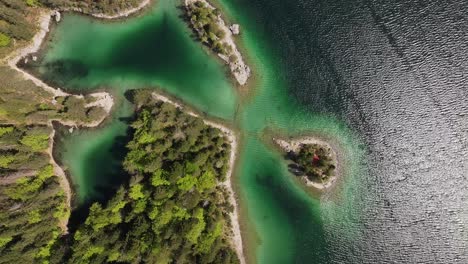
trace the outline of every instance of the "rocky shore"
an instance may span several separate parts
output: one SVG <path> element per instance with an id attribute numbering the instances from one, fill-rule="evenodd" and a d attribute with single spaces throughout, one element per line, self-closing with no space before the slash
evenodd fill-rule
<path id="1" fill-rule="evenodd" d="M 239 25 L 235 24 L 228 27 L 220 15 L 218 15 L 216 21 L 217 26 L 224 32 L 222 39 L 218 39 L 220 43 L 230 48 L 228 49 L 230 50 L 228 55 L 220 53 L 216 53 L 229 67 L 231 72 L 236 80 L 240 85 L 245 85 L 247 82 L 251 74 L 251 70 L 249 66 L 245 62 L 234 41 L 234 33 L 239 34 Z M 208 1 L 204 0 L 184 0 L 186 11 L 189 12 L 190 5 L 199 2 L 203 3 L 207 7 L 212 10 L 216 10 Z M 191 20 L 190 22 L 196 31 L 195 23 L 197 22 Z M 231 57 L 237 58 L 232 61 Z"/>

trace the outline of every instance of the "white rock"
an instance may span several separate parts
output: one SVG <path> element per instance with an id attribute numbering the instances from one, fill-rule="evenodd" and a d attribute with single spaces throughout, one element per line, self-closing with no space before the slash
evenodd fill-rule
<path id="1" fill-rule="evenodd" d="M 240 34 L 240 28 L 239 24 L 234 24 L 230 26 L 229 29 L 231 30 L 232 34 L 236 35 Z"/>
<path id="2" fill-rule="evenodd" d="M 55 20 L 57 23 L 60 22 L 61 18 L 61 15 L 59 11 L 55 11 L 54 16 L 55 16 Z"/>

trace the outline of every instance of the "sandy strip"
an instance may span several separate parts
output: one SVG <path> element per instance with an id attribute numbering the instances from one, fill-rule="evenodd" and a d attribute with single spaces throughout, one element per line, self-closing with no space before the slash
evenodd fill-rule
<path id="1" fill-rule="evenodd" d="M 233 205 L 234 209 L 230 216 L 232 228 L 233 237 L 232 238 L 232 242 L 238 256 L 241 264 L 245 264 L 245 257 L 243 253 L 243 246 L 239 222 L 238 204 L 235 198 L 231 180 L 233 172 L 234 165 L 237 158 L 237 150 L 238 142 L 236 137 L 234 131 L 221 124 L 210 121 L 203 118 L 203 122 L 207 125 L 218 129 L 222 131 L 226 136 L 228 140 L 231 145 L 231 150 L 229 163 L 229 167 L 227 173 L 226 180 L 220 184 L 228 190 L 230 203 Z M 167 97 L 153 92 L 152 97 L 156 100 L 163 101 L 161 102 L 169 103 L 182 110 L 188 114 L 195 117 L 201 118 L 198 114 L 186 109 L 178 103 L 173 101 Z"/>
<path id="2" fill-rule="evenodd" d="M 235 63 L 230 61 L 229 57 L 222 54 L 217 54 L 220 58 L 228 64 L 232 73 L 237 81 L 241 85 L 246 85 L 247 81 L 251 74 L 251 71 L 244 61 L 242 56 L 237 47 L 234 41 L 233 35 L 230 29 L 226 25 L 223 19 L 219 15 L 217 23 L 219 27 L 223 30 L 225 34 L 224 38 L 219 41 L 226 44 L 232 48 L 232 53 L 239 59 Z M 211 9 L 215 9 L 208 1 L 204 0 L 185 0 L 185 5 L 186 7 L 191 4 L 197 2 L 201 2 Z"/>
<path id="3" fill-rule="evenodd" d="M 297 152 L 303 144 L 316 144 L 328 147 L 331 151 L 332 157 L 335 161 L 336 165 L 335 173 L 338 173 L 338 161 L 337 156 L 335 151 L 330 144 L 322 140 L 312 137 L 304 137 L 288 141 L 281 139 L 273 138 L 273 141 L 285 151 L 288 152 L 292 151 L 293 152 Z M 336 176 L 331 177 L 329 181 L 325 184 L 313 182 L 309 180 L 305 175 L 300 178 L 305 182 L 307 186 L 310 186 L 320 190 L 325 190 L 332 186 L 337 179 Z"/>
<path id="4" fill-rule="evenodd" d="M 7 64 L 13 69 L 21 73 L 25 79 L 33 81 L 33 83 L 54 95 L 54 97 L 61 96 L 67 96 L 70 95 L 58 89 L 53 88 L 34 76 L 19 68 L 17 64 L 20 60 L 29 54 L 34 53 L 38 51 L 40 47 L 42 42 L 46 36 L 49 31 L 49 26 L 51 18 L 53 11 L 48 11 L 41 14 L 38 22 L 39 26 L 39 32 L 35 35 L 31 41 L 30 45 L 18 50 L 15 50 L 7 59 Z"/>
<path id="5" fill-rule="evenodd" d="M 77 12 L 89 15 L 93 17 L 104 19 L 115 19 L 124 18 L 134 14 L 140 11 L 151 3 L 151 0 L 144 0 L 136 7 L 123 11 L 116 13 L 118 14 L 112 15 L 108 15 L 104 13 L 90 13 L 90 14 L 83 12 L 83 10 L 79 8 L 72 8 L 64 9 L 61 11 L 70 11 Z"/>
<path id="6" fill-rule="evenodd" d="M 49 163 L 53 165 L 54 169 L 54 174 L 59 177 L 59 183 L 61 187 L 65 193 L 66 199 L 66 204 L 68 209 L 71 210 L 71 196 L 72 194 L 70 184 L 63 170 L 56 162 L 53 156 L 54 139 L 55 135 L 55 129 L 52 129 L 52 131 L 49 137 L 49 145 L 47 149 L 47 153 L 49 154 L 50 159 Z M 62 229 L 64 234 L 68 234 L 68 218 L 64 219 L 60 219 L 59 224 L 60 228 Z"/>

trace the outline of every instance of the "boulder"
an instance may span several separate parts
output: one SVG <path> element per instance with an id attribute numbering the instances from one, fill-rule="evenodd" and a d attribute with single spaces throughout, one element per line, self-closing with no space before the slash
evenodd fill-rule
<path id="1" fill-rule="evenodd" d="M 229 27 L 229 28 L 231 31 L 233 35 L 237 35 L 240 34 L 240 28 L 239 24 L 234 24 Z"/>
<path id="2" fill-rule="evenodd" d="M 57 23 L 60 22 L 61 18 L 61 15 L 59 11 L 56 11 L 54 12 L 55 20 Z"/>

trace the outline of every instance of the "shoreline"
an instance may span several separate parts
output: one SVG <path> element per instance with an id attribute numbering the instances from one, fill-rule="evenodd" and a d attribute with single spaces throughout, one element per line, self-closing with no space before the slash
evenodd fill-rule
<path id="1" fill-rule="evenodd" d="M 220 14 L 217 18 L 217 24 L 223 31 L 225 36 L 219 42 L 226 44 L 232 48 L 232 52 L 231 55 L 235 55 L 237 58 L 237 62 L 231 62 L 229 57 L 220 53 L 216 53 L 210 48 L 211 51 L 215 53 L 218 57 L 228 65 L 232 75 L 233 75 L 237 82 L 242 86 L 246 85 L 248 82 L 248 80 L 251 76 L 251 70 L 249 66 L 245 63 L 243 57 L 234 41 L 234 35 L 231 30 L 227 25 L 226 27 L 226 22 L 222 18 Z M 217 9 L 206 0 L 184 0 L 184 5 L 187 12 L 189 5 L 193 4 L 197 2 L 201 2 L 205 4 L 210 9 L 214 10 Z M 193 24 L 190 20 L 188 23 L 193 26 Z M 193 30 L 197 31 L 194 27 Z"/>
<path id="2" fill-rule="evenodd" d="M 47 150 L 47 152 L 50 158 L 49 162 L 53 167 L 54 174 L 59 177 L 59 184 L 64 192 L 66 197 L 66 201 L 67 209 L 71 211 L 71 200 L 72 192 L 71 188 L 70 183 L 66 177 L 64 170 L 59 166 L 55 159 L 53 155 L 53 151 L 55 140 L 55 135 L 56 131 L 52 125 L 52 130 L 49 136 L 49 144 Z M 59 226 L 62 230 L 64 234 L 68 234 L 68 226 L 69 216 L 65 219 L 59 219 Z"/>
<path id="3" fill-rule="evenodd" d="M 235 195 L 232 184 L 232 179 L 234 167 L 235 163 L 237 159 L 237 153 L 238 141 L 234 131 L 223 125 L 222 124 L 207 120 L 207 119 L 186 108 L 180 104 L 159 93 L 152 92 L 153 99 L 174 105 L 177 108 L 194 117 L 201 118 L 206 125 L 216 128 L 226 135 L 231 146 L 231 151 L 230 155 L 229 166 L 226 176 L 226 180 L 219 184 L 225 187 L 229 193 L 229 200 L 233 207 L 233 212 L 230 213 L 231 225 L 233 235 L 232 240 L 233 245 L 236 252 L 239 258 L 240 264 L 245 264 L 245 256 L 243 252 L 243 246 L 241 233 L 240 229 L 239 218 L 239 206 L 236 200 Z"/>
<path id="4" fill-rule="evenodd" d="M 332 157 L 335 161 L 336 170 L 335 171 L 335 175 L 331 177 L 329 181 L 324 184 L 322 183 L 314 182 L 308 179 L 305 175 L 300 177 L 308 187 L 312 187 L 320 191 L 324 191 L 328 189 L 334 185 L 337 180 L 338 176 L 340 172 L 340 163 L 338 160 L 338 156 L 334 148 L 327 142 L 321 139 L 314 137 L 310 136 L 302 137 L 294 139 L 287 140 L 279 138 L 273 137 L 272 139 L 277 146 L 286 152 L 297 152 L 301 146 L 301 145 L 306 144 L 315 144 L 322 145 L 328 147 L 331 151 Z"/>
<path id="5" fill-rule="evenodd" d="M 20 73 L 25 80 L 30 80 L 37 86 L 49 92 L 53 95 L 53 100 L 56 97 L 64 97 L 71 96 L 79 98 L 83 98 L 83 95 L 78 95 L 65 92 L 60 88 L 53 88 L 38 78 L 17 66 L 20 60 L 31 54 L 38 52 L 42 44 L 48 33 L 52 17 L 54 15 L 54 11 L 43 11 L 38 20 L 39 30 L 30 42 L 30 44 L 14 51 L 4 59 L 9 67 Z M 94 93 L 89 93 L 90 96 L 97 98 L 97 101 L 86 105 L 85 107 L 100 106 L 109 114 L 114 103 L 112 96 L 106 92 L 98 92 Z M 99 124 L 91 124 L 90 127 L 96 126 Z M 60 122 L 62 120 L 54 120 Z M 83 122 L 83 126 L 86 126 Z M 79 124 L 75 124 L 76 127 Z M 103 121 L 102 119 L 99 123 Z"/>
<path id="6" fill-rule="evenodd" d="M 17 66 L 18 62 L 29 55 L 37 52 L 40 48 L 49 31 L 51 21 L 54 17 L 56 22 L 60 22 L 61 16 L 60 11 L 68 11 L 79 12 L 96 18 L 107 19 L 112 19 L 125 18 L 138 12 L 151 3 L 151 0 L 145 0 L 139 6 L 119 13 L 115 15 L 95 14 L 90 14 L 84 13 L 80 10 L 41 10 L 37 24 L 40 26 L 38 31 L 27 45 L 14 50 L 2 60 L 11 68 L 20 73 L 25 80 L 30 80 L 37 86 L 51 93 L 53 98 L 63 96 L 71 96 L 80 98 L 84 95 L 78 95 L 65 92 L 61 89 L 50 86 L 38 78 L 22 69 Z M 56 131 L 53 125 L 54 120 L 62 125 L 72 127 L 86 127 L 91 128 L 99 126 L 110 114 L 115 101 L 109 92 L 98 92 L 88 94 L 95 97 L 96 101 L 86 104 L 85 107 L 102 107 L 106 113 L 101 119 L 91 122 L 69 121 L 58 119 L 53 119 L 49 120 L 48 125 L 52 130 L 50 135 L 48 147 L 46 151 L 50 158 L 50 163 L 54 168 L 54 174 L 59 177 L 59 183 L 66 196 L 66 207 L 71 211 L 72 189 L 70 183 L 64 171 L 55 160 L 53 153 Z M 201 118 L 205 124 L 220 129 L 226 136 L 231 146 L 229 166 L 225 181 L 219 184 L 226 188 L 229 194 L 229 200 L 234 209 L 230 214 L 232 233 L 231 242 L 237 254 L 241 264 L 245 264 L 245 257 L 243 251 L 243 246 L 239 222 L 238 207 L 231 181 L 235 162 L 237 158 L 237 150 L 238 142 L 234 131 L 223 125 L 212 121 L 209 121 L 192 111 L 185 111 L 190 115 Z M 246 77 L 239 77 L 234 73 L 236 80 L 242 85 L 246 83 L 250 73 L 250 69 L 242 60 L 242 65 L 248 72 Z M 183 106 L 170 100 L 171 99 L 153 92 L 157 99 L 174 105 L 177 107 L 186 110 Z M 230 38 L 230 43 L 238 54 L 239 59 L 243 60 L 232 38 L 231 31 L 227 28 L 222 19 L 220 19 L 223 29 L 228 31 Z M 64 219 L 59 219 L 59 226 L 63 231 L 64 235 L 68 233 L 68 218 Z M 230 62 L 221 56 L 219 57 L 228 63 L 233 72 L 238 66 Z"/>
<path id="7" fill-rule="evenodd" d="M 58 88 L 54 88 L 48 85 L 41 80 L 17 66 L 18 62 L 29 55 L 37 52 L 40 48 L 49 31 L 51 21 L 54 11 L 49 10 L 45 10 L 40 13 L 37 23 L 40 27 L 28 45 L 15 50 L 3 59 L 9 67 L 18 72 L 22 75 L 23 79 L 32 81 L 39 89 L 43 89 L 52 94 L 52 101 L 57 97 L 64 97 L 71 96 L 83 99 L 83 95 L 78 95 L 65 92 Z M 101 118 L 92 122 L 85 122 L 57 119 L 51 119 L 47 122 L 47 126 L 51 127 L 52 131 L 49 140 L 49 145 L 46 151 L 50 158 L 50 163 L 54 168 L 54 174 L 59 178 L 59 182 L 61 187 L 65 193 L 66 197 L 66 205 L 69 211 L 71 207 L 72 192 L 70 183 L 61 167 L 56 162 L 53 156 L 54 139 L 55 135 L 55 130 L 52 123 L 55 121 L 60 123 L 65 126 L 76 127 L 97 127 L 109 116 L 115 101 L 110 94 L 106 92 L 98 92 L 89 94 L 97 100 L 84 106 L 91 107 L 96 106 L 101 107 L 105 110 L 106 114 Z M 59 226 L 63 231 L 64 235 L 68 233 L 68 219 L 59 220 Z"/>
<path id="8" fill-rule="evenodd" d="M 126 18 L 135 14 L 139 12 L 143 9 L 150 5 L 151 1 L 152 0 L 143 0 L 138 6 L 125 10 L 120 11 L 113 15 L 109 15 L 104 13 L 89 13 L 85 12 L 80 8 L 68 8 L 57 10 L 55 11 L 54 15 L 56 15 L 58 11 L 59 12 L 58 19 L 55 21 L 59 22 L 60 20 L 60 12 L 77 12 L 82 14 L 91 16 L 95 18 L 110 20 L 125 18 Z"/>

